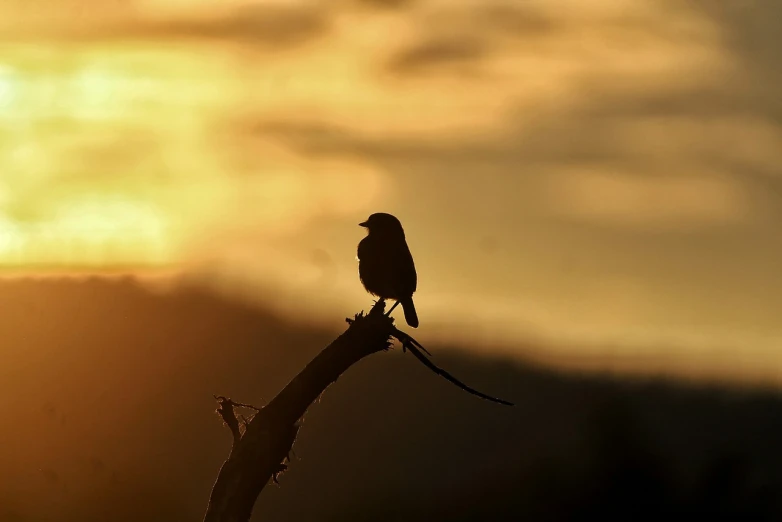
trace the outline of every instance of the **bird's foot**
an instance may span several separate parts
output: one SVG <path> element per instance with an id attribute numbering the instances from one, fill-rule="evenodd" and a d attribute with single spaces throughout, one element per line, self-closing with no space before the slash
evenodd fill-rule
<path id="1" fill-rule="evenodd" d="M 375 300 L 373 305 L 368 315 L 385 315 L 385 299 L 381 298 L 376 300 Z"/>
<path id="2" fill-rule="evenodd" d="M 394 310 L 400 303 L 401 302 L 397 300 L 394 304 L 385 315 L 390 317 L 391 314 Z"/>

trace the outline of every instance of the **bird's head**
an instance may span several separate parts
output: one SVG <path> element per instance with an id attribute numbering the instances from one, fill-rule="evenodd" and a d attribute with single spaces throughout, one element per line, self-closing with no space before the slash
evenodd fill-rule
<path id="1" fill-rule="evenodd" d="M 369 233 L 390 234 L 398 234 L 405 235 L 400 221 L 393 215 L 386 213 L 374 213 L 365 221 L 359 224 L 359 225 L 368 229 Z"/>

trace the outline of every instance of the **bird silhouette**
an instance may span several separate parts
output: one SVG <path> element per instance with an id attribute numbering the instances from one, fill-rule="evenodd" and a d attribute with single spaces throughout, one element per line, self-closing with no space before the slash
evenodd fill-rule
<path id="1" fill-rule="evenodd" d="M 358 245 L 359 274 L 362 284 L 369 293 L 383 299 L 393 299 L 397 301 L 388 312 L 390 314 L 396 306 L 401 304 L 407 324 L 414 328 L 418 328 L 419 322 L 412 297 L 417 288 L 417 275 L 413 259 L 407 244 L 404 231 L 400 222 L 395 216 L 385 213 L 375 213 L 359 225 L 368 229 L 368 234 Z"/>

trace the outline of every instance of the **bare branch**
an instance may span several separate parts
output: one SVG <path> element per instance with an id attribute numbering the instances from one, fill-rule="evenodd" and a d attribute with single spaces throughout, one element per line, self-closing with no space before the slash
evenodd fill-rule
<path id="1" fill-rule="evenodd" d="M 409 335 L 394 328 L 395 332 L 391 335 L 398 339 L 402 344 L 403 348 L 407 348 L 414 356 L 428 368 L 435 373 L 441 376 L 461 389 L 471 394 L 489 401 L 504 405 L 513 406 L 513 403 L 498 398 L 492 397 L 470 387 L 457 379 L 446 371 L 440 368 L 429 360 L 423 353 L 431 355 L 419 342 Z"/>
<path id="2" fill-rule="evenodd" d="M 393 336 L 402 343 L 403 350 L 404 352 L 409 345 L 414 345 L 420 350 L 432 357 L 432 355 L 425 347 L 416 341 L 413 337 L 406 333 L 396 329 Z"/>
<path id="3" fill-rule="evenodd" d="M 242 403 L 238 403 L 230 399 L 223 396 L 213 396 L 218 400 L 222 399 L 226 400 L 232 404 L 232 406 L 237 407 L 241 407 L 251 409 L 256 411 L 260 411 L 260 408 L 256 407 L 252 405 Z"/>
<path id="4" fill-rule="evenodd" d="M 363 312 L 348 320 L 349 328 L 317 356 L 266 406 L 259 410 L 246 425 L 243 435 L 236 437 L 240 426 L 232 407 L 241 405 L 223 397 L 218 411 L 234 433 L 234 445 L 228 459 L 223 464 L 213 488 L 204 522 L 248 522 L 255 502 L 262 489 L 271 482 L 276 483 L 284 471 L 299 429 L 299 422 L 309 406 L 345 371 L 364 356 L 390 349 L 393 320 L 384 316 L 385 302 L 379 301 L 366 316 Z"/>
<path id="5" fill-rule="evenodd" d="M 249 522 L 258 495 L 268 483 L 278 484 L 279 476 L 286 471 L 303 416 L 312 403 L 320 398 L 326 389 L 352 365 L 368 355 L 390 349 L 393 337 L 397 339 L 431 370 L 467 392 L 490 401 L 506 405 L 513 405 L 506 401 L 488 396 L 466 385 L 432 363 L 426 356 L 429 352 L 413 338 L 394 327 L 393 319 L 384 314 L 385 301 L 380 299 L 367 314 L 360 313 L 351 319 L 346 319 L 349 325 L 347 330 L 322 351 L 263 408 L 235 402 L 225 397 L 215 397 L 219 403 L 218 412 L 235 437 L 230 455 L 221 468 L 212 491 L 204 522 Z M 242 418 L 241 431 L 234 407 L 252 408 L 256 413 L 249 419 Z"/>
<path id="6" fill-rule="evenodd" d="M 221 417 L 230 430 L 233 436 L 233 445 L 235 446 L 237 442 L 241 439 L 241 434 L 238 421 L 235 414 L 233 401 L 229 398 L 222 396 L 215 396 L 215 399 L 218 400 L 218 407 L 216 411 Z"/>

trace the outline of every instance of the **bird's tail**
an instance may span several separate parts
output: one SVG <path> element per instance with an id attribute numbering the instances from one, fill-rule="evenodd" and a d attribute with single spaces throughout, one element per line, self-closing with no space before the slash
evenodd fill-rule
<path id="1" fill-rule="evenodd" d="M 405 299 L 401 300 L 400 303 L 403 308 L 405 319 L 408 325 L 416 329 L 419 325 L 419 322 L 414 304 L 412 297 Z"/>

